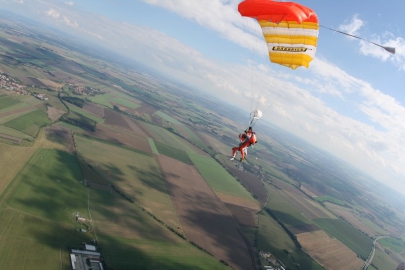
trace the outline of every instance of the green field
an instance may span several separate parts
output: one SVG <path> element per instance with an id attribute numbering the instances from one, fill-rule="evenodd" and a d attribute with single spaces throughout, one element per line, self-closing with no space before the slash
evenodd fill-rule
<path id="1" fill-rule="evenodd" d="M 20 103 L 21 102 L 11 97 L 7 96 L 3 96 L 1 97 L 0 98 L 0 110 L 4 109 L 8 107 L 10 107 L 16 104 Z"/>
<path id="2" fill-rule="evenodd" d="M 182 125 L 178 120 L 168 115 L 161 111 L 157 111 L 154 115 L 156 115 L 160 117 L 166 121 L 171 122 L 169 123 L 175 124 Z"/>
<path id="3" fill-rule="evenodd" d="M 99 117 L 95 116 L 92 114 L 76 106 L 69 104 L 68 105 L 69 109 L 72 111 L 84 116 L 97 122 L 97 123 L 101 123 L 105 120 Z"/>
<path id="4" fill-rule="evenodd" d="M 9 192 L 6 202 L 9 206 L 15 209 L 31 215 L 44 218 L 55 221 L 64 222 L 70 219 L 74 211 L 84 212 L 86 209 L 86 191 L 81 183 L 82 177 L 79 165 L 75 156 L 61 151 L 49 149 L 38 149 L 26 164 L 21 170 L 13 181 L 19 184 Z"/>
<path id="5" fill-rule="evenodd" d="M 328 202 L 338 205 L 345 206 L 346 204 L 346 203 L 334 197 L 329 195 L 324 195 L 326 196 L 319 196 L 314 198 L 316 201 L 321 202 Z"/>
<path id="6" fill-rule="evenodd" d="M 157 138 L 153 140 L 158 141 L 175 148 L 180 149 L 187 152 L 195 152 L 195 150 L 187 143 L 180 137 L 172 133 L 165 129 L 158 126 L 153 125 L 141 122 L 139 123 Z"/>
<path id="7" fill-rule="evenodd" d="M 366 259 L 371 251 L 372 247 L 372 241 L 369 237 L 362 233 L 358 230 L 348 223 L 341 219 L 332 219 L 322 218 L 320 219 L 314 219 L 315 223 L 330 236 L 339 240 L 340 241 L 354 252 L 359 255 L 364 259 Z"/>
<path id="8" fill-rule="evenodd" d="M 76 157 L 68 153 L 49 149 L 38 149 L 23 167 L 0 197 L 0 254 L 0 269 L 69 269 L 70 265 L 67 254 L 65 252 L 67 245 L 75 246 L 93 237 L 78 232 L 75 228 L 75 218 L 72 213 L 77 211 L 87 214 L 87 195 L 86 190 L 80 182 L 82 178 Z"/>
<path id="9" fill-rule="evenodd" d="M 34 137 L 36 136 L 38 132 L 40 127 L 45 126 L 51 124 L 51 122 L 45 112 L 39 109 L 36 110 L 29 113 L 4 123 L 4 127 L 5 126 L 15 129 L 31 136 Z"/>
<path id="10" fill-rule="evenodd" d="M 23 102 L 19 102 L 11 106 L 1 107 L 0 108 L 0 114 L 16 110 L 24 108 L 30 106 Z"/>
<path id="11" fill-rule="evenodd" d="M 91 166 L 107 181 L 118 189 L 137 204 L 147 209 L 159 218 L 174 227 L 179 227 L 178 221 L 165 184 L 156 161 L 154 157 L 111 145 L 103 143 L 99 141 L 86 138 L 82 136 L 75 136 L 75 139 L 79 155 Z"/>
<path id="12" fill-rule="evenodd" d="M 115 91 L 111 93 L 102 94 L 104 95 L 88 96 L 87 98 L 93 102 L 96 103 L 103 105 L 107 107 L 112 108 L 113 107 L 111 103 L 116 103 L 129 108 L 134 109 L 138 108 L 140 105 L 139 106 L 140 101 L 129 96 L 121 93 L 117 91 Z"/>
<path id="13" fill-rule="evenodd" d="M 395 270 L 398 265 L 388 254 L 386 254 L 384 250 L 381 250 L 378 246 L 375 251 L 375 254 L 371 264 L 380 270 L 391 269 Z"/>
<path id="14" fill-rule="evenodd" d="M 306 253 L 296 247 L 293 242 L 288 235 L 279 224 L 266 213 L 262 210 L 259 214 L 259 231 L 258 250 L 262 250 L 267 251 L 272 253 L 286 265 L 288 269 L 291 269 L 322 270 L 323 268 L 306 254 Z M 295 263 L 299 263 L 300 267 L 296 267 Z M 284 251 L 288 251 L 288 254 Z"/>
<path id="15" fill-rule="evenodd" d="M 203 156 L 197 154 L 189 153 L 189 156 L 194 164 L 210 187 L 216 192 L 254 200 L 255 200 L 247 190 L 231 175 L 223 168 L 220 164 L 210 157 Z"/>
<path id="16" fill-rule="evenodd" d="M 91 212 L 96 224 L 96 228 L 98 237 L 98 242 L 102 250 L 107 266 L 117 269 L 228 269 L 217 261 L 216 259 L 201 251 L 173 233 L 144 212 L 144 211 L 113 193 L 98 190 L 91 192 Z"/>
<path id="17" fill-rule="evenodd" d="M 14 129 L 2 126 L 0 126 L 0 134 L 3 134 L 19 138 L 26 139 L 33 139 L 32 137 L 26 134 Z"/>
<path id="18" fill-rule="evenodd" d="M 314 224 L 311 220 L 305 217 L 292 203 L 279 193 L 279 191 L 273 186 L 266 184 L 267 189 L 269 194 L 269 198 L 266 207 L 270 209 L 277 217 L 279 220 L 287 226 L 297 226 L 307 224 Z"/>
<path id="19" fill-rule="evenodd" d="M 378 241 L 378 243 L 385 247 L 389 248 L 397 253 L 403 253 L 401 252 L 405 251 L 405 241 L 399 239 L 393 238 L 389 237 L 391 238 L 383 238 Z"/>
<path id="20" fill-rule="evenodd" d="M 177 149 L 162 143 L 158 141 L 154 141 L 154 145 L 156 146 L 158 153 L 162 154 L 167 156 L 178 160 L 184 163 L 189 164 L 191 163 L 191 161 L 189 157 L 185 151 Z"/>
<path id="21" fill-rule="evenodd" d="M 87 131 L 91 131 L 94 132 L 96 128 L 97 124 L 98 123 L 94 120 L 74 111 L 70 111 L 70 112 L 67 116 L 63 117 L 62 121 L 79 127 Z"/>

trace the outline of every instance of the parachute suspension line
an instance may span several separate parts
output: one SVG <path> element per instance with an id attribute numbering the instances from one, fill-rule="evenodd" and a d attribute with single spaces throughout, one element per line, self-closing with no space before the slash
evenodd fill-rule
<path id="1" fill-rule="evenodd" d="M 383 46 L 381 45 L 370 41 L 354 35 L 350 34 L 334 29 L 330 28 L 325 26 L 319 25 L 320 27 L 339 33 L 345 35 L 362 40 L 369 43 L 373 44 L 382 48 L 388 52 L 392 54 L 396 54 L 395 53 L 396 48 L 392 47 Z"/>

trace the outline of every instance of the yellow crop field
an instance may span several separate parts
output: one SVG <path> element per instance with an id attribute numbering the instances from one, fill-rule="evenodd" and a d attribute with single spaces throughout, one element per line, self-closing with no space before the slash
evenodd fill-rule
<path id="1" fill-rule="evenodd" d="M 343 244 L 335 238 L 331 238 L 324 232 L 318 229 L 318 231 L 302 233 L 297 235 L 297 239 L 302 246 L 303 250 L 307 253 L 321 265 L 326 269 L 347 270 L 355 270 L 359 269 L 364 264 L 363 260 L 359 259 L 356 254 Z"/>

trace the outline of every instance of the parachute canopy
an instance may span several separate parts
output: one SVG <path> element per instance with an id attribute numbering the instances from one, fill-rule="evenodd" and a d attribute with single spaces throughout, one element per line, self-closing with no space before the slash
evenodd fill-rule
<path id="1" fill-rule="evenodd" d="M 279 2 L 271 0 L 245 0 L 238 5 L 238 11 L 242 16 L 256 18 L 262 29 L 265 41 L 266 41 L 269 53 L 270 61 L 294 69 L 303 66 L 308 67 L 315 55 L 319 30 L 318 18 L 313 10 L 297 3 L 291 2 Z"/>

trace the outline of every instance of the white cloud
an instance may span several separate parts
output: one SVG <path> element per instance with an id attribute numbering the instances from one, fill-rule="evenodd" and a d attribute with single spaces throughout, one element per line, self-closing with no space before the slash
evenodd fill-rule
<path id="1" fill-rule="evenodd" d="M 357 35 L 360 28 L 364 26 L 364 22 L 358 18 L 358 16 L 356 13 L 351 19 L 349 23 L 340 25 L 338 28 L 341 31 L 347 33 L 351 35 Z"/>
<path id="2" fill-rule="evenodd" d="M 359 19 L 357 14 L 354 15 L 349 23 L 340 25 L 339 28 L 340 31 L 359 37 L 360 52 L 365 55 L 374 57 L 383 61 L 390 61 L 401 70 L 405 71 L 405 40 L 400 37 L 395 37 L 392 33 L 388 32 L 384 32 L 382 35 L 374 34 L 369 38 L 362 37 L 358 31 L 366 24 L 361 20 Z M 381 48 L 382 46 L 387 47 L 395 48 L 396 50 L 395 55 Z"/>
<path id="3" fill-rule="evenodd" d="M 69 6 L 73 6 L 74 4 L 75 3 L 71 1 L 69 2 L 64 2 L 65 4 Z"/>
<path id="4" fill-rule="evenodd" d="M 68 18 L 65 16 L 63 16 L 62 22 L 69 26 L 70 26 L 74 28 L 78 28 L 79 25 L 78 25 L 77 21 L 72 21 Z"/>
<path id="5" fill-rule="evenodd" d="M 189 0 L 143 0 L 144 2 L 165 8 L 181 16 L 194 21 L 201 25 L 217 32 L 224 38 L 239 44 L 240 46 L 254 50 L 261 54 L 267 54 L 267 47 L 263 42 L 261 29 L 255 20 L 249 18 L 245 18 L 240 15 L 237 10 L 237 4 L 241 1 L 237 0 L 222 1 L 224 0 L 202 0 L 190 2 Z"/>
<path id="6" fill-rule="evenodd" d="M 52 8 L 47 11 L 46 12 L 47 15 L 55 19 L 58 19 L 60 16 L 59 12 Z"/>
<path id="7" fill-rule="evenodd" d="M 15 2 L 17 2 L 19 4 L 24 4 L 24 1 L 22 0 L 15 0 Z"/>

